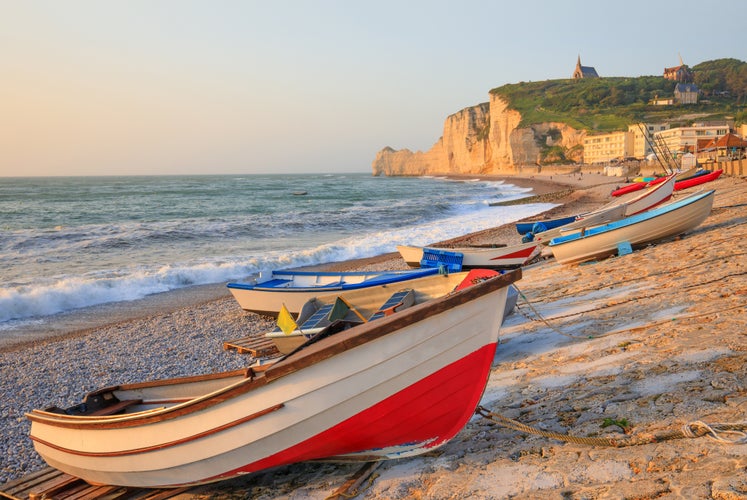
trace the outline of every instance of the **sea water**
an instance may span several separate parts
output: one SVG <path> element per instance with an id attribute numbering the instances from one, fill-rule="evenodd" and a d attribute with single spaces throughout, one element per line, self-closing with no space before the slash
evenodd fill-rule
<path id="1" fill-rule="evenodd" d="M 13 328 L 30 320 L 98 304 L 135 300 L 151 294 L 196 285 L 240 280 L 261 271 L 369 257 L 395 251 L 398 244 L 424 245 L 507 223 L 548 210 L 553 205 L 531 204 L 500 207 L 489 203 L 528 196 L 530 190 L 499 181 L 460 181 L 429 177 L 379 177 L 358 173 L 319 175 L 244 175 L 0 178 L 0 330 Z"/>

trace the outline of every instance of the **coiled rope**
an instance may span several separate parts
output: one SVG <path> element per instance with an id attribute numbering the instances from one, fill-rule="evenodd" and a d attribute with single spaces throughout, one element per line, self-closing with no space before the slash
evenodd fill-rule
<path id="1" fill-rule="evenodd" d="M 687 423 L 680 428 L 653 434 L 641 434 L 617 438 L 613 437 L 584 437 L 541 430 L 492 412 L 481 406 L 477 406 L 475 413 L 502 427 L 521 432 L 572 443 L 595 446 L 620 447 L 625 447 L 656 443 L 677 439 L 707 436 L 723 444 L 747 444 L 747 424 L 730 424 L 718 423 L 708 424 L 701 421 L 695 421 Z"/>

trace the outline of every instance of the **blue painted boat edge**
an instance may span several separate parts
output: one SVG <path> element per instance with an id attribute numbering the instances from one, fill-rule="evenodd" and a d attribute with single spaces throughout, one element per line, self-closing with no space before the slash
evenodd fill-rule
<path id="1" fill-rule="evenodd" d="M 665 205 L 660 205 L 647 211 L 616 221 L 600 226 L 586 230 L 583 236 L 578 232 L 567 235 L 554 238 L 549 241 L 548 246 L 555 246 L 572 241 L 574 241 L 609 231 L 641 222 L 661 215 L 698 201 L 713 194 L 715 190 L 699 192 Z"/>
<path id="2" fill-rule="evenodd" d="M 534 224 L 539 223 L 543 224 L 547 229 L 551 229 L 574 222 L 579 215 L 574 215 L 574 216 L 545 220 L 540 220 L 525 222 L 516 222 L 516 228 L 518 233 L 523 235 L 532 232 Z"/>
<path id="3" fill-rule="evenodd" d="M 278 276 L 344 276 L 361 276 L 377 274 L 394 274 L 405 275 L 415 273 L 419 271 L 410 269 L 406 270 L 394 270 L 372 271 L 336 271 L 296 271 L 288 269 L 272 270 L 273 275 Z"/>
<path id="4" fill-rule="evenodd" d="M 402 270 L 382 271 L 379 275 L 359 283 L 349 284 L 335 284 L 327 286 L 300 287 L 274 286 L 267 286 L 267 282 L 254 285 L 254 284 L 230 282 L 226 286 L 230 289 L 292 292 L 306 292 L 316 290 L 325 291 L 350 290 L 406 281 L 412 279 L 433 275 L 439 273 L 439 268 L 420 268 L 412 270 Z M 296 275 L 301 274 L 307 276 L 358 276 L 372 274 L 371 272 L 316 272 L 312 271 L 294 272 L 285 270 L 281 271 L 274 271 L 273 274 Z M 286 284 L 289 280 L 281 280 Z"/>

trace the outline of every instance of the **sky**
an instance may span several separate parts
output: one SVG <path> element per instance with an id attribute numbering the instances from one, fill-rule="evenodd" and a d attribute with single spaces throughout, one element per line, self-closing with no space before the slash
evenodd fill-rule
<path id="1" fill-rule="evenodd" d="M 426 151 L 441 137 L 446 116 L 489 100 L 489 90 L 510 83 L 569 78 L 580 54 L 583 65 L 594 66 L 601 76 L 661 75 L 665 67 L 678 65 L 680 56 L 688 66 L 719 58 L 747 59 L 747 2 L 736 0 L 719 1 L 718 12 L 700 1 L 682 0 L 577 1 L 379 0 L 203 0 L 0 0 L 0 176 L 306 173 L 369 172 L 377 152 L 385 147 Z"/>

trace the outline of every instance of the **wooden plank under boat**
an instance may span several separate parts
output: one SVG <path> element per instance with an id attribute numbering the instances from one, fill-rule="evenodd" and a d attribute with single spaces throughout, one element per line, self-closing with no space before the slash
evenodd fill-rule
<path id="1" fill-rule="evenodd" d="M 710 214 L 714 197 L 714 190 L 697 193 L 659 206 L 645 212 L 618 221 L 588 229 L 584 233 L 576 232 L 555 238 L 550 241 L 549 246 L 556 260 L 561 263 L 567 264 L 602 258 L 615 254 L 621 244 L 628 243 L 634 248 L 658 240 L 683 233 L 701 224 Z"/>
<path id="2" fill-rule="evenodd" d="M 415 305 L 393 315 L 344 329 L 323 336 L 258 373 L 251 369 L 191 377 L 118 385 L 89 393 L 82 404 L 64 409 L 54 407 L 28 412 L 34 448 L 50 466 L 94 484 L 152 487 L 175 487 L 212 482 L 281 465 L 315 459 L 370 461 L 413 456 L 438 448 L 453 438 L 470 419 L 485 389 L 494 355 L 509 285 L 521 277 L 520 269 L 484 280 L 467 277 L 453 293 Z"/>

